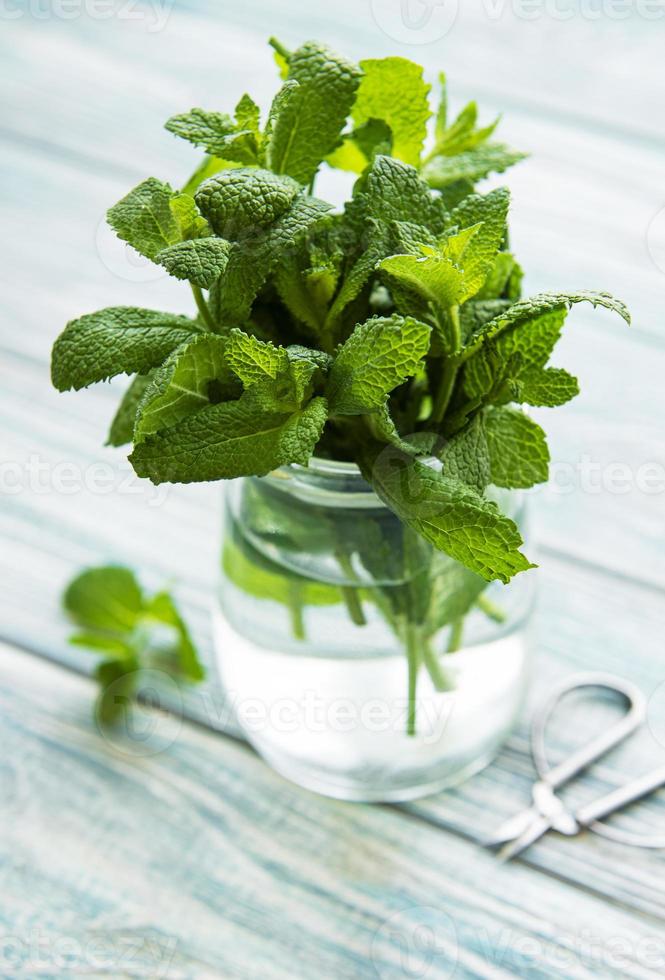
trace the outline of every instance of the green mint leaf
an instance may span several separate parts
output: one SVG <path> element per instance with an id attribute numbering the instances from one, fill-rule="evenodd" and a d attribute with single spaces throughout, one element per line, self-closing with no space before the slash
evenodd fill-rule
<path id="1" fill-rule="evenodd" d="M 402 57 L 388 57 L 381 59 L 370 59 L 359 62 L 363 73 L 352 112 L 352 117 L 357 128 L 373 120 L 383 121 L 389 128 L 392 135 L 392 156 L 418 167 L 427 131 L 427 125 L 431 112 L 428 101 L 430 86 L 424 83 L 422 67 Z"/>
<path id="2" fill-rule="evenodd" d="M 224 270 L 228 260 L 231 244 L 223 239 L 212 237 L 207 237 L 188 241 L 180 242 L 161 251 L 155 256 L 156 261 L 165 267 L 170 274 L 181 280 L 186 280 L 208 290 Z"/>
<path id="3" fill-rule="evenodd" d="M 211 292 L 210 300 L 216 320 L 220 325 L 231 325 L 245 322 L 248 318 L 253 301 L 273 269 L 287 250 L 295 246 L 304 234 L 325 216 L 330 209 L 330 205 L 315 198 L 298 195 L 289 210 L 265 230 L 259 230 L 236 243 L 230 253 L 227 267 Z"/>
<path id="4" fill-rule="evenodd" d="M 500 513 L 496 505 L 459 480 L 446 477 L 419 461 L 390 450 L 379 455 L 368 469 L 365 462 L 366 476 L 378 494 L 403 522 L 420 534 L 437 548 L 489 581 L 496 579 L 507 583 L 512 576 L 533 566 L 518 549 L 523 542 L 514 522 Z"/>
<path id="5" fill-rule="evenodd" d="M 198 337 L 174 351 L 154 373 L 153 378 L 145 391 L 137 410 L 134 431 L 134 440 L 139 441 L 149 434 L 176 424 L 182 419 L 212 404 L 239 397 L 241 393 L 240 385 L 231 373 L 225 357 L 225 340 L 218 336 L 207 334 Z"/>
<path id="6" fill-rule="evenodd" d="M 498 298 L 503 298 L 514 301 L 520 299 L 523 272 L 519 264 L 512 254 L 505 252 L 499 252 L 495 257 L 482 289 L 476 295 L 477 300 L 492 300 Z"/>
<path id="7" fill-rule="evenodd" d="M 393 141 L 390 127 L 383 120 L 371 118 L 343 138 L 342 142 L 332 153 L 327 156 L 326 161 L 332 167 L 360 174 L 375 158 L 378 154 L 391 155 Z"/>
<path id="8" fill-rule="evenodd" d="M 111 307 L 69 322 L 53 346 L 51 368 L 52 381 L 57 390 L 79 389 L 122 373 L 142 373 L 160 364 L 173 349 L 199 332 L 196 324 L 188 318 L 180 315 L 130 307 Z"/>
<path id="9" fill-rule="evenodd" d="M 421 172 L 424 179 L 435 189 L 442 189 L 461 180 L 475 182 L 486 177 L 491 173 L 502 173 L 511 166 L 525 158 L 525 154 L 514 151 L 500 143 L 489 143 L 452 156 L 441 155 L 436 156 L 423 167 Z"/>
<path id="10" fill-rule="evenodd" d="M 431 327 L 413 318 L 395 316 L 385 318 L 375 317 L 358 326 L 338 352 L 331 367 L 327 391 L 331 414 L 362 414 L 383 408 L 387 394 L 408 377 L 414 374 L 419 363 L 428 350 Z"/>
<path id="11" fill-rule="evenodd" d="M 147 622 L 154 621 L 172 627 L 177 637 L 177 641 L 172 648 L 166 651 L 167 661 L 172 661 L 172 672 L 192 682 L 199 682 L 205 678 L 205 670 L 198 657 L 197 651 L 185 622 L 180 614 L 174 601 L 170 594 L 166 592 L 159 592 L 146 602 L 144 612 L 144 618 Z"/>
<path id="12" fill-rule="evenodd" d="M 134 429 L 137 410 L 146 390 L 152 381 L 154 370 L 142 375 L 136 375 L 130 384 L 123 397 L 112 422 L 106 444 L 117 447 L 132 442 L 134 434 Z"/>
<path id="13" fill-rule="evenodd" d="M 216 234 L 228 239 L 237 238 L 243 231 L 267 228 L 288 210 L 299 189 L 297 182 L 266 170 L 238 168 L 223 171 L 205 181 L 196 192 L 195 200 L 202 213 L 208 220 Z"/>
<path id="14" fill-rule="evenodd" d="M 297 88 L 291 90 L 290 96 L 282 99 L 276 111 L 272 109 L 267 140 L 266 157 L 268 165 L 275 173 L 288 174 L 304 186 L 310 183 L 324 158 L 335 148 L 353 103 L 360 78 L 360 71 L 358 67 L 325 47 L 314 42 L 307 42 L 290 56 L 288 82 L 297 82 Z"/>
<path id="15" fill-rule="evenodd" d="M 142 591 L 131 569 L 117 566 L 86 569 L 71 581 L 63 595 L 63 604 L 71 619 L 78 625 L 91 632 L 100 631 L 113 634 L 123 634 L 134 629 L 137 624 L 143 608 L 143 596 Z"/>
<path id="16" fill-rule="evenodd" d="M 450 224 L 463 229 L 478 228 L 474 234 L 457 255 L 451 257 L 464 271 L 464 291 L 460 301 L 464 302 L 479 292 L 492 269 L 499 249 L 506 235 L 506 224 L 510 198 L 509 191 L 505 188 L 500 188 L 484 196 L 470 194 L 450 215 Z"/>
<path id="17" fill-rule="evenodd" d="M 186 418 L 173 427 L 148 437 L 136 447 L 129 458 L 139 476 L 149 477 L 156 484 L 164 482 L 186 483 L 266 474 L 282 465 L 295 462 L 306 465 L 319 439 L 327 417 L 326 399 L 316 398 L 305 407 L 290 413 L 268 411 L 260 394 L 251 389 L 237 401 L 208 407 Z"/>
<path id="18" fill-rule="evenodd" d="M 172 133 L 198 146 L 205 148 L 208 153 L 223 157 L 224 139 L 236 131 L 236 124 L 227 114 L 206 111 L 200 108 L 193 108 L 188 112 L 171 117 L 165 124 L 165 128 Z"/>
<path id="19" fill-rule="evenodd" d="M 446 227 L 447 213 L 440 199 L 434 195 L 414 167 L 388 156 L 378 155 L 369 171 L 357 182 L 352 199 L 345 208 L 346 217 L 362 230 L 367 219 L 372 218 L 385 223 L 392 221 L 405 221 L 422 225 L 434 234 L 442 234 Z"/>
<path id="20" fill-rule="evenodd" d="M 490 455 L 487 442 L 483 416 L 479 413 L 461 430 L 445 443 L 442 450 L 437 454 L 443 465 L 443 476 L 458 480 L 472 487 L 481 494 L 491 481 L 491 468 Z"/>
<path id="21" fill-rule="evenodd" d="M 533 406 L 554 407 L 564 404 L 579 394 L 579 384 L 576 378 L 563 369 L 557 368 L 551 368 L 541 369 L 537 368 L 520 374 L 514 400 L 526 403 Z"/>
<path id="22" fill-rule="evenodd" d="M 509 309 L 492 320 L 470 339 L 464 354 L 465 361 L 463 383 L 465 392 L 472 397 L 484 396 L 493 390 L 504 400 L 512 400 L 515 394 L 514 388 L 509 392 L 498 392 L 501 384 L 518 382 L 521 377 L 545 366 L 558 339 L 569 308 L 574 304 L 585 301 L 615 311 L 630 323 L 630 316 L 624 304 L 605 293 L 584 291 L 576 293 L 546 293 L 514 303 Z"/>
<path id="23" fill-rule="evenodd" d="M 410 255 L 396 255 L 387 257 L 379 263 L 379 267 L 386 276 L 389 285 L 394 284 L 413 291 L 435 310 L 445 310 L 457 305 L 464 291 L 464 272 L 450 259 L 441 254 L 424 256 Z"/>
<path id="24" fill-rule="evenodd" d="M 259 107 L 248 94 L 244 93 L 235 108 L 234 116 L 236 123 L 236 127 L 238 131 L 247 131 L 253 133 L 258 139 L 260 132 L 260 111 Z"/>
<path id="25" fill-rule="evenodd" d="M 154 260 L 158 252 L 166 247 L 187 238 L 198 236 L 205 232 L 205 224 L 198 213 L 195 203 L 189 195 L 175 191 L 168 185 L 150 177 L 141 183 L 107 212 L 107 220 L 119 237 L 149 259 Z"/>
<path id="26" fill-rule="evenodd" d="M 262 341 L 236 328 L 230 331 L 226 345 L 226 361 L 231 370 L 236 374 L 246 388 L 254 384 L 277 379 L 278 375 L 289 369 L 289 358 L 287 350 L 281 347 L 276 347 L 271 343 Z"/>
<path id="27" fill-rule="evenodd" d="M 497 486 L 509 488 L 527 488 L 539 483 L 545 482 L 548 478 L 550 456 L 543 430 L 524 413 L 516 409 L 505 407 L 489 408 L 484 414 L 484 428 L 490 460 L 491 481 Z"/>

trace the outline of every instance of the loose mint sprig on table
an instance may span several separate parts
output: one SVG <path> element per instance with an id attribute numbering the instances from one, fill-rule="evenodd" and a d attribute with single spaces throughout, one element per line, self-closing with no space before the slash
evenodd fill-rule
<path id="1" fill-rule="evenodd" d="M 509 193 L 505 187 L 478 194 L 475 183 L 512 165 L 524 157 L 492 139 L 497 124 L 479 125 L 475 102 L 450 120 L 443 74 L 432 145 L 426 149 L 431 93 L 419 66 L 399 56 L 352 63 L 314 41 L 292 51 L 272 40 L 283 81 L 263 122 L 257 104 L 245 93 L 232 113 L 196 108 L 170 118 L 166 129 L 205 151 L 206 156 L 181 191 L 150 177 L 109 210 L 108 220 L 121 239 L 191 287 L 195 308 L 191 317 L 139 308 L 111 307 L 70 322 L 53 347 L 52 380 L 59 390 L 79 389 L 124 373 L 134 377 L 111 425 L 109 444 L 134 443 L 129 459 L 139 477 L 181 483 L 265 475 L 284 464 L 306 464 L 314 456 L 357 462 L 366 480 L 402 523 L 404 539 L 397 556 L 408 567 L 412 533 L 443 554 L 455 573 L 436 572 L 463 601 L 445 602 L 430 566 L 423 586 L 398 608 L 378 590 L 367 596 L 350 586 L 338 593 L 354 623 L 364 622 L 363 602 L 374 602 L 404 642 L 409 660 L 410 732 L 414 727 L 415 680 L 422 659 L 439 687 L 446 683 L 430 646 L 435 631 L 450 624 L 449 647 L 459 645 L 464 617 L 490 580 L 505 582 L 530 567 L 517 525 L 487 496 L 487 487 L 526 488 L 547 479 L 549 458 L 545 434 L 521 406 L 558 406 L 578 394 L 577 379 L 549 362 L 571 305 L 585 301 L 613 310 L 629 322 L 625 305 L 604 292 L 557 292 L 521 299 L 522 269 L 508 246 Z M 351 198 L 340 212 L 312 194 L 317 174 L 326 165 L 358 174 Z M 289 600 L 296 636 L 305 631 L 294 583 L 276 592 Z M 357 544 L 334 539 L 330 547 L 348 572 Z M 248 592 L 247 567 L 265 576 L 258 556 L 245 550 L 240 577 Z M 290 526 L 288 533 L 306 551 L 309 539 Z"/>
<path id="2" fill-rule="evenodd" d="M 141 669 L 161 670 L 175 679 L 194 684 L 204 679 L 205 673 L 189 631 L 171 595 L 163 590 L 151 596 L 146 594 L 130 569 L 112 565 L 87 569 L 78 574 L 68 585 L 63 596 L 63 605 L 69 617 L 80 629 L 69 638 L 71 644 L 89 649 L 101 657 L 95 668 L 94 675 L 100 686 L 95 715 L 102 725 L 112 725 L 124 713 L 127 701 L 136 697 Z"/>

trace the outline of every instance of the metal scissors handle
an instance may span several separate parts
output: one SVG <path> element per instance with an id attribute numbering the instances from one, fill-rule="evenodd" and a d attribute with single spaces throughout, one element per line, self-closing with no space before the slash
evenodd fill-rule
<path id="1" fill-rule="evenodd" d="M 645 720 L 647 707 L 646 698 L 640 689 L 625 679 L 602 673 L 586 673 L 573 676 L 553 689 L 541 712 L 533 718 L 531 734 L 532 755 L 539 778 L 532 788 L 533 805 L 502 824 L 494 836 L 486 842 L 487 846 L 503 845 L 500 856 L 505 859 L 515 856 L 550 829 L 572 836 L 585 827 L 612 839 L 633 845 L 651 847 L 665 847 L 665 838 L 650 838 L 630 834 L 605 826 L 600 820 L 626 804 L 637 800 L 665 784 L 665 767 L 648 774 L 571 813 L 554 793 L 634 732 Z M 627 708 L 623 717 L 568 758 L 550 768 L 546 758 L 545 743 L 546 728 L 555 708 L 568 693 L 589 687 L 603 689 L 621 696 Z"/>

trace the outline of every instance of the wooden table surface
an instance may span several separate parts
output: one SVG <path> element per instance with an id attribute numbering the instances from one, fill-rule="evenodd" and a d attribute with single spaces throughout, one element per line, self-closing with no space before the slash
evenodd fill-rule
<path id="1" fill-rule="evenodd" d="M 477 845 L 499 820 L 525 804 L 533 774 L 526 737 L 529 712 L 554 681 L 580 668 L 612 670 L 638 682 L 650 697 L 649 726 L 568 792 L 571 800 L 587 799 L 665 761 L 664 381 L 665 197 L 663 19 L 656 4 L 637 4 L 626 19 L 623 4 L 581 4 L 571 20 L 564 4 L 465 3 L 445 37 L 433 19 L 402 41 L 388 2 L 206 4 L 202 1 L 110 5 L 84 0 L 67 6 L 35 3 L 3 7 L 0 36 L 3 296 L 0 396 L 0 639 L 0 977 L 338 978 L 555 977 L 661 977 L 665 972 L 665 879 L 662 853 L 628 849 L 588 834 L 572 840 L 551 834 L 507 866 Z M 57 395 L 48 385 L 49 345 L 67 319 L 104 306 L 124 303 L 189 312 L 188 291 L 147 265 L 133 265 L 102 223 L 106 208 L 146 175 L 181 183 L 196 163 L 196 153 L 161 129 L 167 116 L 195 105 L 226 110 L 247 89 L 265 106 L 276 79 L 264 38 L 272 32 L 289 44 L 316 36 L 356 58 L 397 53 L 447 71 L 455 103 L 476 96 L 488 118 L 501 109 L 503 138 L 533 154 L 508 177 L 514 195 L 513 242 L 527 270 L 527 288 L 607 288 L 628 301 L 635 318 L 630 331 L 608 314 L 578 308 L 571 316 L 559 357 L 581 380 L 583 395 L 551 415 L 541 413 L 552 439 L 553 480 L 532 496 L 540 561 L 534 682 L 525 718 L 494 765 L 457 790 L 404 806 L 367 806 L 329 801 L 285 783 L 236 738 L 209 729 L 227 724 L 213 670 L 208 612 L 215 584 L 220 498 L 218 486 L 154 488 L 134 478 L 122 451 L 101 447 L 122 384 L 103 385 L 80 394 Z M 185 715 L 155 715 L 163 750 L 150 755 L 100 735 L 91 718 L 90 655 L 68 648 L 58 595 L 80 566 L 110 560 L 133 564 L 148 585 L 172 580 L 211 668 L 208 686 L 187 699 Z M 553 732 L 560 754 L 608 720 L 607 709 L 590 706 Z M 616 819 L 624 828 L 652 832 L 665 829 L 665 799 L 662 793 Z M 320 194 L 340 192 L 339 179 L 323 175 Z"/>

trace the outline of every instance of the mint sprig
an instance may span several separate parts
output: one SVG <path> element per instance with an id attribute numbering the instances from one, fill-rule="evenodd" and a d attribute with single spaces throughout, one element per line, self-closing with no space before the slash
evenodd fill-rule
<path id="1" fill-rule="evenodd" d="M 84 570 L 69 583 L 63 597 L 63 605 L 69 617 L 80 629 L 69 638 L 72 644 L 88 649 L 102 656 L 95 669 L 95 676 L 100 685 L 96 714 L 102 724 L 113 724 L 122 712 L 127 698 L 135 697 L 141 669 L 158 669 L 179 680 L 195 684 L 206 676 L 187 626 L 170 594 L 164 590 L 151 596 L 145 593 L 131 570 L 120 566 L 103 566 Z"/>

